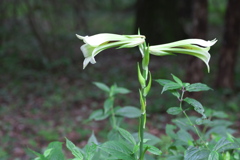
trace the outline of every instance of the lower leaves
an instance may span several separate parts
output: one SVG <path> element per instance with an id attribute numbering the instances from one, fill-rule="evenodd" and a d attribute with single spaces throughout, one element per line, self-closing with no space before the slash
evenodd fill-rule
<path id="1" fill-rule="evenodd" d="M 226 119 L 229 116 L 225 113 L 220 111 L 214 111 L 203 107 L 203 105 L 198 101 L 189 97 L 184 97 L 184 92 L 193 92 L 211 90 L 208 86 L 200 83 L 194 84 L 184 83 L 177 77 L 172 74 L 174 81 L 161 79 L 156 81 L 163 86 L 162 92 L 169 91 L 180 103 L 179 107 L 170 107 L 167 111 L 168 114 L 178 116 L 177 118 L 172 120 L 172 124 L 167 124 L 165 130 L 166 134 L 169 139 L 168 143 L 164 143 L 165 139 L 161 139 L 149 133 L 145 132 L 143 137 L 143 154 L 142 159 L 147 160 L 240 160 L 240 144 L 239 140 L 230 135 L 235 132 L 230 127 L 232 123 Z M 139 118 L 141 115 L 141 110 L 133 106 L 115 106 L 115 99 L 117 94 L 128 94 L 130 91 L 124 88 L 114 85 L 110 87 L 104 84 L 95 81 L 95 85 L 109 95 L 104 103 L 102 108 L 94 111 L 90 116 L 88 121 L 94 120 L 98 121 L 108 119 L 112 128 L 109 132 L 107 141 L 100 143 L 95 136 L 94 133 L 90 136 L 86 145 L 81 149 L 68 139 L 66 137 L 66 148 L 72 153 L 73 159 L 70 160 L 111 160 L 115 159 L 122 160 L 138 160 L 139 158 L 140 146 L 139 133 L 132 133 L 120 127 L 124 118 Z M 67 160 L 62 149 L 62 142 L 51 142 L 43 154 L 30 150 L 36 156 L 35 160 Z M 186 115 L 190 112 L 195 111 L 200 117 Z M 211 119 L 206 118 L 211 116 Z"/>

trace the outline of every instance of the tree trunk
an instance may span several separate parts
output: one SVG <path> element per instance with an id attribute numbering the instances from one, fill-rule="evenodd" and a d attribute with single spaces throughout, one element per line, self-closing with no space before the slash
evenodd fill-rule
<path id="1" fill-rule="evenodd" d="M 218 67 L 218 73 L 216 81 L 216 86 L 219 87 L 231 88 L 232 90 L 234 87 L 234 70 L 236 62 L 238 46 L 239 45 L 240 31 L 240 0 L 229 0 L 228 3 L 226 12 L 225 17 L 225 23 L 223 39 L 222 46 L 221 44 L 220 57 Z"/>
<path id="2" fill-rule="evenodd" d="M 193 26 L 192 37 L 195 38 L 206 39 L 207 35 L 207 29 L 208 21 L 207 23 L 208 13 L 208 1 L 206 0 L 194 0 L 193 3 Z M 188 82 L 193 83 L 197 82 L 201 82 L 204 76 L 203 69 L 205 65 L 201 60 L 195 57 L 190 57 L 188 69 L 186 74 L 186 78 Z"/>
<path id="3" fill-rule="evenodd" d="M 146 36 L 147 40 L 151 45 L 165 43 L 182 39 L 187 37 L 186 33 L 184 31 L 183 26 L 181 23 L 182 18 L 181 13 L 181 9 L 179 5 L 179 0 L 167 0 L 169 1 L 161 0 L 138 0 L 137 3 L 137 10 L 136 15 L 135 30 L 136 32 L 139 28 L 141 33 L 141 34 Z"/>

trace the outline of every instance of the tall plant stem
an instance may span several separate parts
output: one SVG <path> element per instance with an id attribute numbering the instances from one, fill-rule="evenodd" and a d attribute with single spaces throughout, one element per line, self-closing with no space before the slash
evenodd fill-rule
<path id="1" fill-rule="evenodd" d="M 143 150 L 143 145 L 144 133 L 146 121 L 146 97 L 151 87 L 151 74 L 149 73 L 148 66 L 150 57 L 149 56 L 149 46 L 148 48 L 145 42 L 141 47 L 140 45 L 140 51 L 141 49 L 144 53 L 144 56 L 142 60 L 142 71 L 140 68 L 138 63 L 138 79 L 141 86 L 141 89 L 139 90 L 141 109 L 141 115 L 139 125 L 139 139 L 140 143 L 139 150 L 139 160 L 143 160 L 144 159 L 144 155 L 146 151 L 147 150 Z M 147 82 L 148 78 L 149 80 L 148 85 Z"/>
<path id="2" fill-rule="evenodd" d="M 111 108 L 111 113 L 112 119 L 112 123 L 114 130 L 116 127 L 116 119 L 114 109 L 113 105 L 114 106 L 112 103 Z M 113 101 L 114 103 L 114 98 L 112 96 Z"/>
<path id="3" fill-rule="evenodd" d="M 143 144 L 144 130 L 144 118 L 145 120 L 144 115 L 142 112 L 140 119 L 139 133 L 140 141 L 140 151 L 139 155 L 140 153 L 139 157 L 141 157 L 138 159 L 143 160 L 144 159 Z"/>

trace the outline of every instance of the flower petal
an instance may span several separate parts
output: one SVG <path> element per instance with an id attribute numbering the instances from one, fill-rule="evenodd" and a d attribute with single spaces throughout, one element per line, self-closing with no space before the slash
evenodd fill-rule
<path id="1" fill-rule="evenodd" d="M 83 54 L 85 58 L 88 57 L 92 56 L 93 50 L 96 48 L 94 47 L 93 47 L 87 44 L 85 44 L 80 47 L 80 48 L 83 53 Z"/>
<path id="2" fill-rule="evenodd" d="M 200 39 L 186 39 L 188 40 L 183 40 L 175 42 L 159 45 L 150 46 L 149 49 L 150 53 L 154 55 L 160 56 L 167 55 L 171 55 L 174 53 L 178 53 L 191 55 L 196 57 L 202 60 L 207 65 L 208 71 L 210 70 L 209 65 L 209 63 L 208 65 L 211 56 L 210 55 L 208 52 L 211 46 L 215 44 L 218 41 L 215 39 L 211 41 L 207 41 Z"/>
<path id="3" fill-rule="evenodd" d="M 179 46 L 188 45 L 193 45 L 205 48 L 208 47 L 209 47 L 215 44 L 218 41 L 215 39 L 210 41 L 206 41 L 201 39 L 185 39 L 187 40 L 182 40 L 170 43 L 158 45 L 150 46 L 154 48 L 156 47 L 159 48 L 166 48 Z"/>
<path id="4" fill-rule="evenodd" d="M 98 34 L 91 36 L 88 37 L 88 36 L 83 39 L 85 43 L 86 43 L 92 46 L 96 46 L 95 47 L 107 42 L 116 41 L 118 41 L 126 39 L 127 38 L 121 35 L 106 33 L 101 33 L 103 34 Z"/>
<path id="5" fill-rule="evenodd" d="M 82 41 L 84 38 L 84 37 L 77 34 L 76 33 L 77 38 L 81 39 Z"/>
<path id="6" fill-rule="evenodd" d="M 208 69 L 208 73 L 210 71 L 209 64 L 208 65 L 211 56 L 210 55 L 207 51 L 193 50 L 186 49 L 176 48 L 171 48 L 164 50 L 164 51 L 172 53 L 178 53 L 190 55 L 194 56 L 202 60 L 206 65 Z"/>

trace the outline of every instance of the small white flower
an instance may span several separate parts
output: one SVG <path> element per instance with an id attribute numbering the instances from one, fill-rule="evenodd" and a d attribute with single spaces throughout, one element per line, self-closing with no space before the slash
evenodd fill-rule
<path id="1" fill-rule="evenodd" d="M 131 48 L 137 46 L 141 44 L 145 41 L 145 36 L 139 35 L 121 35 L 106 33 L 101 33 L 103 34 L 98 34 L 91 36 L 86 36 L 84 37 L 79 35 L 75 35 L 80 39 L 83 40 L 85 44 L 80 47 L 81 51 L 82 51 L 85 58 L 83 64 L 83 69 L 87 66 L 89 62 L 93 64 L 96 63 L 95 59 L 94 57 L 100 52 L 106 49 L 114 47 L 123 48 Z"/>
<path id="2" fill-rule="evenodd" d="M 196 57 L 200 59 L 207 65 L 208 71 L 210 70 L 209 65 L 210 55 L 208 51 L 209 51 L 211 46 L 215 44 L 218 41 L 215 39 L 211 41 L 207 41 L 200 39 L 186 39 L 188 40 L 183 40 L 165 44 L 159 45 L 150 46 L 149 49 L 150 54 L 156 55 L 156 56 L 175 55 L 172 53 L 178 53 L 191 55 Z"/>

